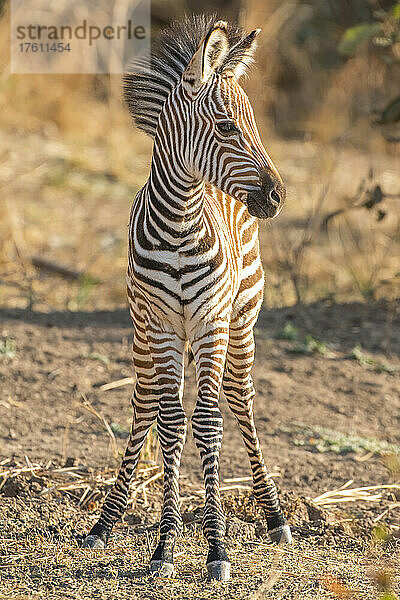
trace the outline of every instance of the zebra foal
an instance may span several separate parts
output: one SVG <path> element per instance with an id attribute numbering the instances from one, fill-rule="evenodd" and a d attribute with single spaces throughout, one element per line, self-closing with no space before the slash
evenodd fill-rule
<path id="1" fill-rule="evenodd" d="M 198 393 L 197 402 L 192 418 L 193 435 L 202 460 L 206 493 L 203 528 L 209 547 L 207 562 L 209 578 L 228 580 L 230 564 L 224 545 L 225 520 L 220 500 L 218 466 L 223 428 L 219 402 L 221 388 L 238 422 L 249 457 L 254 481 L 254 494 L 265 512 L 270 536 L 273 541 L 291 543 L 291 534 L 281 510 L 275 485 L 267 471 L 254 425 L 253 410 L 254 389 L 250 373 L 254 357 L 253 329 L 263 298 L 264 279 L 258 245 L 258 218 L 272 218 L 279 213 L 285 198 L 285 189 L 278 173 L 261 142 L 250 103 L 238 81 L 252 61 L 259 29 L 245 35 L 240 29 L 209 17 L 194 17 L 173 25 L 161 34 L 153 50 L 149 64 L 138 60 L 124 79 L 124 95 L 137 126 L 155 138 L 149 179 L 134 199 L 129 224 L 128 299 L 134 326 L 133 359 L 137 378 L 133 395 L 133 422 L 129 441 L 116 482 L 106 498 L 100 518 L 85 539 L 85 547 L 103 548 L 114 524 L 122 515 L 126 507 L 129 484 L 147 433 L 156 419 L 164 466 L 164 499 L 160 527 L 160 540 L 150 562 L 150 570 L 166 577 L 173 573 L 173 549 L 176 536 L 183 528 L 179 508 L 179 467 L 186 434 L 187 421 L 182 402 L 185 352 L 188 343 L 194 356 Z"/>

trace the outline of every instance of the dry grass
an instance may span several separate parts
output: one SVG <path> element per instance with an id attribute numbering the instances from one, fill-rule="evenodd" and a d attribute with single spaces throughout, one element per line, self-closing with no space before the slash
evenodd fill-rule
<path id="1" fill-rule="evenodd" d="M 149 555 L 143 538 L 117 536 L 106 551 L 89 552 L 79 549 L 67 532 L 57 540 L 52 536 L 46 537 L 40 532 L 40 525 L 38 531 L 16 544 L 9 543 L 1 549 L 8 551 L 6 561 L 2 562 L 3 581 L 1 585 L 3 597 L 14 598 L 30 597 L 41 598 L 118 598 L 175 599 L 200 598 L 263 598 L 257 592 L 268 578 L 272 565 L 276 574 L 276 583 L 268 594 L 268 598 L 332 598 L 334 581 L 355 598 L 377 600 L 377 590 L 370 578 L 371 562 L 356 551 L 343 553 L 336 551 L 315 549 L 311 543 L 304 542 L 297 546 L 297 551 L 282 552 L 275 561 L 276 552 L 266 544 L 258 543 L 247 545 L 232 543 L 230 551 L 234 576 L 229 585 L 209 584 L 205 581 L 204 572 L 206 549 L 204 542 L 195 530 L 188 531 L 177 543 L 176 576 L 173 580 L 155 579 L 148 575 L 146 565 L 149 560 Z M 29 506 L 31 518 L 35 518 L 35 503 Z M 154 537 L 150 536 L 150 544 L 154 545 Z"/>

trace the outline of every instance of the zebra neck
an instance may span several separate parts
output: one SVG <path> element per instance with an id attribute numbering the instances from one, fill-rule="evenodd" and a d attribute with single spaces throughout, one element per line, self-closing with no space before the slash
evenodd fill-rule
<path id="1" fill-rule="evenodd" d="M 151 225 L 152 236 L 159 241 L 175 246 L 187 245 L 200 238 L 205 230 L 203 216 L 204 194 L 205 186 L 203 182 L 196 181 L 187 173 L 159 168 L 160 166 L 157 160 L 153 155 L 152 167 L 146 188 L 146 214 L 149 226 Z"/>

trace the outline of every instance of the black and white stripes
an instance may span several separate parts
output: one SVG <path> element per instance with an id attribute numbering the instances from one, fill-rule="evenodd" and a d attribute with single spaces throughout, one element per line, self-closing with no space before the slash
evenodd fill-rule
<path id="1" fill-rule="evenodd" d="M 285 192 L 281 179 L 260 140 L 249 100 L 237 80 L 254 54 L 257 29 L 246 37 L 239 29 L 205 18 L 193 18 L 161 35 L 149 67 L 135 65 L 125 81 L 125 95 L 137 125 L 155 138 L 149 180 L 137 195 L 132 207 L 129 226 L 128 297 L 134 328 L 133 358 L 137 379 L 133 396 L 134 414 L 131 435 L 116 483 L 106 499 L 100 519 L 86 539 L 86 546 L 97 547 L 105 543 L 115 521 L 120 518 L 126 506 L 129 484 L 148 430 L 156 419 L 164 465 L 164 501 L 160 529 L 160 542 L 151 560 L 151 569 L 165 575 L 172 573 L 174 541 L 182 526 L 179 508 L 179 466 L 186 435 L 186 417 L 183 405 L 184 352 L 188 343 L 191 347 L 196 369 L 198 400 L 192 419 L 193 433 L 202 460 L 206 493 L 203 528 L 210 547 L 207 563 L 210 578 L 229 578 L 229 562 L 224 546 L 225 521 L 220 501 L 218 466 L 223 427 L 219 403 L 221 388 L 237 419 L 248 453 L 253 474 L 255 495 L 265 510 L 272 539 L 290 542 L 290 531 L 281 512 L 275 486 L 265 467 L 253 420 L 254 390 L 250 374 L 254 356 L 253 328 L 262 302 L 264 279 L 259 253 L 257 218 L 273 217 L 279 213 L 285 198 Z"/>

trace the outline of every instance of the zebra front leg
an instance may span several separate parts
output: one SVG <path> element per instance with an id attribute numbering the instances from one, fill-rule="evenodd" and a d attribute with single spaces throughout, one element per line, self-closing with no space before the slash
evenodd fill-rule
<path id="1" fill-rule="evenodd" d="M 163 505 L 160 526 L 160 539 L 150 561 L 150 571 L 162 577 L 170 577 L 173 573 L 173 554 L 176 536 L 181 533 L 183 525 L 179 507 L 179 470 L 182 452 L 186 437 L 187 421 L 182 405 L 183 387 L 183 369 L 184 341 L 174 334 L 161 331 L 154 327 L 149 326 L 150 349 L 157 374 L 161 395 L 157 420 L 157 429 L 163 458 L 164 472 L 164 490 Z"/>
<path id="2" fill-rule="evenodd" d="M 176 402 L 176 397 L 165 396 L 160 403 L 157 426 L 164 466 L 164 493 L 163 506 L 160 527 L 160 539 L 150 561 L 150 571 L 164 577 L 170 577 L 173 573 L 173 553 L 176 536 L 182 532 L 183 525 L 179 507 L 179 488 L 178 484 L 181 455 L 186 437 L 187 419 L 180 402 Z"/>
<path id="3" fill-rule="evenodd" d="M 198 399 L 192 418 L 192 425 L 195 442 L 200 452 L 203 468 L 205 487 L 205 504 L 203 520 L 203 531 L 209 545 L 207 561 L 208 579 L 215 579 L 225 581 L 230 579 L 230 562 L 225 548 L 224 541 L 226 522 L 221 503 L 219 487 L 219 455 L 222 441 L 223 429 L 223 421 L 219 406 L 219 398 L 222 380 L 228 336 L 228 329 L 224 327 L 220 328 L 191 342 L 192 351 L 195 359 L 198 390 Z"/>
<path id="4" fill-rule="evenodd" d="M 250 371 L 254 360 L 254 341 L 252 329 L 231 330 L 224 376 L 223 381 L 223 390 L 229 406 L 237 419 L 248 454 L 252 470 L 254 495 L 257 501 L 264 511 L 271 540 L 277 543 L 283 543 L 292 544 L 292 539 L 290 529 L 281 509 L 277 491 L 275 484 L 270 476 L 264 461 L 254 421 L 253 405 L 255 393 Z"/>

